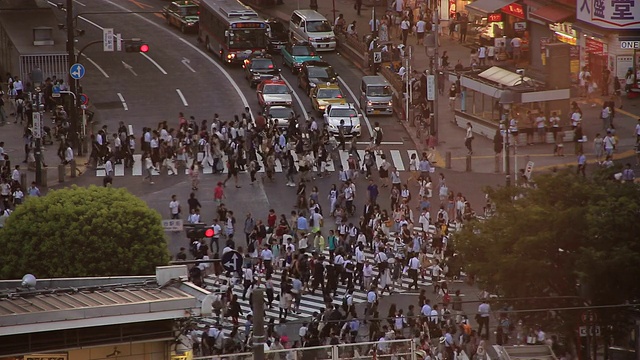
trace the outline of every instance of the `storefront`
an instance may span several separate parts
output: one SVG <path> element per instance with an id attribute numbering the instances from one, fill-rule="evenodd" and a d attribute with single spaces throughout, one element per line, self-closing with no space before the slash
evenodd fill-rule
<path id="1" fill-rule="evenodd" d="M 527 115 L 543 114 L 547 118 L 554 112 L 563 118 L 562 126 L 566 126 L 567 117 L 561 115 L 568 113 L 570 97 L 570 89 L 546 89 L 544 84 L 522 75 L 495 66 L 480 72 L 469 72 L 462 75 L 460 79 L 462 94 L 459 108 L 455 112 L 455 122 L 463 128 L 468 121 L 473 124 L 474 129 L 481 129 L 478 133 L 491 138 L 501 122 L 501 111 L 498 102 L 504 90 L 508 89 L 514 92 L 516 100 L 511 110 L 513 117 L 517 119 L 522 128 L 528 128 Z M 455 76 L 449 79 L 455 81 Z"/>
<path id="2" fill-rule="evenodd" d="M 575 10 L 569 6 L 558 4 L 561 2 L 544 2 L 544 0 L 524 0 L 527 10 L 527 17 L 531 42 L 531 67 L 538 72 L 543 72 L 546 65 L 549 59 L 546 58 L 546 45 L 551 43 L 562 42 L 567 43 L 575 47 L 577 39 L 574 31 L 571 27 L 572 23 L 567 21 L 572 20 L 575 15 Z M 576 77 L 579 71 L 579 52 L 577 46 L 573 52 L 576 61 L 574 65 L 577 70 L 572 70 Z"/>
<path id="3" fill-rule="evenodd" d="M 606 68 L 611 72 L 611 79 L 617 75 L 624 89 L 625 76 L 630 67 L 632 74 L 638 75 L 638 53 L 625 41 L 637 39 L 639 34 L 637 30 L 640 25 L 640 6 L 632 6 L 626 1 L 613 2 L 608 6 L 601 6 L 600 0 L 580 0 L 576 10 L 576 16 L 577 20 L 573 27 L 577 32 L 577 43 L 580 49 L 580 67 L 588 66 L 592 74 L 603 74 Z"/>
<path id="4" fill-rule="evenodd" d="M 549 24 L 550 35 L 551 42 L 562 42 L 570 45 L 570 68 L 572 79 L 577 80 L 580 69 L 580 51 L 577 42 L 577 33 L 573 28 L 571 22 L 567 22 L 563 23 L 559 23 Z M 545 63 L 549 60 L 546 58 Z"/>

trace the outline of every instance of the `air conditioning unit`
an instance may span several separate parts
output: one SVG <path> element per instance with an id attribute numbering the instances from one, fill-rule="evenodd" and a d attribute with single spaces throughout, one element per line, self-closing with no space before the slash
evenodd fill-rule
<path id="1" fill-rule="evenodd" d="M 32 29 L 33 33 L 33 46 L 49 46 L 54 45 L 53 34 L 53 29 L 50 27 L 36 27 Z"/>

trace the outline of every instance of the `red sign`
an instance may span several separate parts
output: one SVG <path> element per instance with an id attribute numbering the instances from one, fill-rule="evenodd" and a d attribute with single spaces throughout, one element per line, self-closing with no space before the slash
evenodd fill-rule
<path id="1" fill-rule="evenodd" d="M 488 22 L 502 22 L 502 15 L 503 14 L 499 13 L 488 14 Z"/>
<path id="2" fill-rule="evenodd" d="M 604 49 L 604 45 L 602 42 L 595 40 L 591 38 L 586 38 L 585 44 L 586 50 L 586 52 L 596 55 L 603 56 L 607 55 L 606 54 Z"/>
<path id="3" fill-rule="evenodd" d="M 502 7 L 502 12 L 522 19 L 526 19 L 525 18 L 524 8 L 519 4 L 513 3 L 506 6 Z"/>

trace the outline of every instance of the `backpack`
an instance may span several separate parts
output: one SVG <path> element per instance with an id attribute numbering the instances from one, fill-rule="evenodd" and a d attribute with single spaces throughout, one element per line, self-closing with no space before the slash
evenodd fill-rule
<path id="1" fill-rule="evenodd" d="M 377 142 L 381 142 L 382 140 L 383 133 L 381 128 L 378 128 L 376 131 L 375 138 Z"/>
<path id="2" fill-rule="evenodd" d="M 255 244 L 255 240 L 252 240 L 249 244 L 247 249 L 249 253 L 253 253 L 256 249 Z"/>

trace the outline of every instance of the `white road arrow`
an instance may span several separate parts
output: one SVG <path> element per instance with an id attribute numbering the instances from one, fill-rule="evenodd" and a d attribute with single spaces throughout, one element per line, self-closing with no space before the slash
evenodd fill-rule
<path id="1" fill-rule="evenodd" d="M 128 64 L 123 61 L 122 62 L 122 63 L 125 69 L 129 70 L 134 76 L 138 76 L 136 72 L 133 70 L 132 66 Z"/>
<path id="2" fill-rule="evenodd" d="M 195 73 L 196 71 L 190 65 L 190 60 L 185 57 L 183 57 L 183 59 L 181 61 L 190 71 Z"/>

